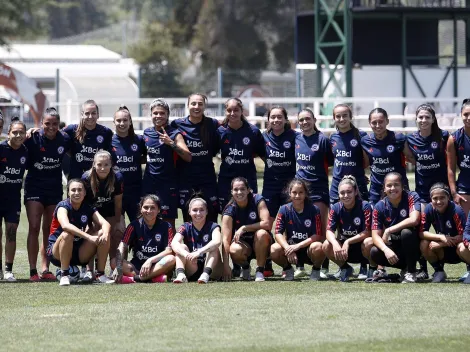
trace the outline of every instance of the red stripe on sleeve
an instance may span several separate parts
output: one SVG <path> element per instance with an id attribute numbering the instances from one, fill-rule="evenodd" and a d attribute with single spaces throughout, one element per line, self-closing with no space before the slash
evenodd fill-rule
<path id="1" fill-rule="evenodd" d="M 456 212 L 453 216 L 454 222 L 455 222 L 458 233 L 457 236 L 463 235 L 464 231 L 464 227 L 460 219 L 460 218 Z"/>
<path id="2" fill-rule="evenodd" d="M 371 230 L 371 217 L 370 210 L 366 209 L 367 210 L 364 210 L 365 227 L 365 230 Z"/>
<path id="3" fill-rule="evenodd" d="M 372 215 L 372 230 L 376 230 L 380 229 L 378 227 L 378 211 L 375 209 L 374 208 Z"/>
<path id="4" fill-rule="evenodd" d="M 129 225 L 126 230 L 122 239 L 122 242 L 126 243 L 128 246 L 130 237 L 134 230 L 134 227 L 131 225 Z"/>
<path id="5" fill-rule="evenodd" d="M 333 221 L 334 211 L 333 209 L 330 209 L 328 218 L 328 222 L 327 229 L 331 231 L 331 222 Z"/>
<path id="6" fill-rule="evenodd" d="M 320 214 L 316 214 L 315 218 L 316 226 L 316 234 L 322 236 L 324 235 L 321 233 L 322 225 L 321 220 L 321 216 Z"/>
<path id="7" fill-rule="evenodd" d="M 413 210 L 414 212 L 414 207 L 415 203 L 413 198 L 411 194 L 409 194 L 408 197 L 409 213 L 410 215 Z"/>

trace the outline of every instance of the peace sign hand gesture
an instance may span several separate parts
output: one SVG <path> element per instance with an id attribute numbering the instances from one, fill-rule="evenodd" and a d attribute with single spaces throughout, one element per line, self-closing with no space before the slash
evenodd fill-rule
<path id="1" fill-rule="evenodd" d="M 161 142 L 172 147 L 175 145 L 175 142 L 171 140 L 171 139 L 167 133 L 166 132 L 163 126 L 162 129 L 163 133 L 158 131 L 156 131 L 159 136 L 159 138 L 160 142 Z"/>

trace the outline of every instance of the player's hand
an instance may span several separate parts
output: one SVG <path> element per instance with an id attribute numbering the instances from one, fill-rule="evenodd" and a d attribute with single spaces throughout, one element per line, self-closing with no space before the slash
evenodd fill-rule
<path id="1" fill-rule="evenodd" d="M 462 205 L 462 204 L 467 202 L 467 200 L 462 196 L 457 193 L 455 193 L 453 197 L 454 202 L 458 205 Z"/>
<path id="2" fill-rule="evenodd" d="M 29 129 L 28 129 L 26 133 L 26 139 L 32 138 L 30 137 L 35 133 L 40 131 L 40 128 L 34 127 Z"/>
<path id="3" fill-rule="evenodd" d="M 149 276 L 152 265 L 152 262 L 149 260 L 151 259 L 147 259 L 140 269 L 140 274 L 139 272 L 140 277 L 144 279 Z"/>
<path id="4" fill-rule="evenodd" d="M 112 277 L 116 284 L 122 283 L 121 282 L 123 275 L 122 266 L 121 268 L 116 267 L 113 272 Z"/>
<path id="5" fill-rule="evenodd" d="M 395 253 L 391 249 L 387 247 L 384 251 L 384 253 L 389 263 L 392 265 L 396 264 L 399 260 L 399 259 Z"/>
<path id="6" fill-rule="evenodd" d="M 455 247 L 459 242 L 457 238 L 453 237 L 447 237 L 447 242 L 449 247 Z"/>
<path id="7" fill-rule="evenodd" d="M 240 237 L 246 232 L 245 230 L 245 226 L 242 226 L 235 232 L 234 237 L 234 242 L 237 243 L 240 241 Z"/>
<path id="8" fill-rule="evenodd" d="M 287 259 L 290 264 L 297 264 L 297 256 L 295 252 L 291 253 L 291 254 L 287 256 Z"/>
<path id="9" fill-rule="evenodd" d="M 196 261 L 200 255 L 199 251 L 195 251 L 191 253 L 188 253 L 185 258 L 186 260 L 191 262 L 192 261 Z"/>
<path id="10" fill-rule="evenodd" d="M 285 248 L 284 252 L 285 250 L 285 255 L 288 256 L 296 252 L 297 250 L 297 246 L 295 245 L 289 245 Z"/>
<path id="11" fill-rule="evenodd" d="M 231 281 L 232 277 L 232 271 L 231 267 L 227 264 L 228 265 L 224 265 L 223 280 L 224 282 L 228 282 Z"/>
<path id="12" fill-rule="evenodd" d="M 166 132 L 163 126 L 162 129 L 163 132 L 156 131 L 159 136 L 159 138 L 160 142 L 165 144 L 166 145 L 172 146 L 175 143 L 169 136 Z"/>

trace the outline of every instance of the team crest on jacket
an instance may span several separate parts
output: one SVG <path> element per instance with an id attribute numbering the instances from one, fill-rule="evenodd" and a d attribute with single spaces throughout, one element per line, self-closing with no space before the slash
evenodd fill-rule
<path id="1" fill-rule="evenodd" d="M 437 149 L 438 147 L 438 143 L 435 141 L 434 140 L 431 144 L 431 146 L 433 149 Z"/>
<path id="2" fill-rule="evenodd" d="M 355 139 L 351 139 L 350 144 L 352 147 L 356 147 L 358 145 L 358 141 Z"/>
<path id="3" fill-rule="evenodd" d="M 355 225 L 358 226 L 361 224 L 361 219 L 359 217 L 355 217 L 357 218 L 353 218 L 355 219 L 353 220 Z"/>
<path id="4" fill-rule="evenodd" d="M 137 151 L 138 147 L 136 144 L 132 144 L 131 147 L 131 148 L 133 151 Z"/>
<path id="5" fill-rule="evenodd" d="M 317 144 L 313 144 L 311 148 L 312 152 L 313 150 L 314 152 L 319 150 L 319 145 Z"/>
<path id="6" fill-rule="evenodd" d="M 82 215 L 81 218 L 81 222 L 86 223 L 87 221 L 88 220 L 86 215 Z"/>
<path id="7" fill-rule="evenodd" d="M 246 138 L 243 138 L 243 143 L 244 145 L 248 145 L 250 143 L 250 139 L 248 137 L 244 137 Z"/>
<path id="8" fill-rule="evenodd" d="M 387 151 L 390 153 L 394 152 L 395 148 L 393 145 L 388 145 L 387 147 Z"/>
<path id="9" fill-rule="evenodd" d="M 304 224 L 306 227 L 310 227 L 311 225 L 311 220 L 310 219 L 306 219 L 304 222 Z"/>
<path id="10" fill-rule="evenodd" d="M 96 137 L 96 139 L 98 143 L 102 143 L 104 140 L 103 136 L 99 135 Z"/>
<path id="11" fill-rule="evenodd" d="M 253 210 L 252 213 L 251 211 L 249 215 L 250 219 L 254 220 L 255 218 L 256 220 L 256 214 Z"/>
<path id="12" fill-rule="evenodd" d="M 60 155 L 61 154 L 64 152 L 64 149 L 61 145 L 60 147 L 58 147 L 57 151 Z"/>
<path id="13" fill-rule="evenodd" d="M 450 220 L 447 220 L 446 225 L 448 228 L 452 228 L 452 224 L 451 224 Z"/>
<path id="14" fill-rule="evenodd" d="M 291 143 L 288 141 L 284 141 L 283 146 L 285 146 L 283 147 L 287 149 L 291 147 Z"/>
<path id="15" fill-rule="evenodd" d="M 156 234 L 155 236 L 155 240 L 158 242 L 162 241 L 161 240 L 161 234 Z"/>
<path id="16" fill-rule="evenodd" d="M 209 235 L 207 234 L 206 233 L 203 237 L 203 241 L 206 242 L 208 242 L 209 238 Z"/>
<path id="17" fill-rule="evenodd" d="M 405 209 L 401 209 L 403 210 L 400 210 L 400 214 L 403 218 L 404 217 L 407 215 L 407 211 Z"/>
<path id="18" fill-rule="evenodd" d="M 21 157 L 20 159 L 20 163 L 23 164 L 25 164 L 26 160 L 26 158 L 25 157 Z"/>

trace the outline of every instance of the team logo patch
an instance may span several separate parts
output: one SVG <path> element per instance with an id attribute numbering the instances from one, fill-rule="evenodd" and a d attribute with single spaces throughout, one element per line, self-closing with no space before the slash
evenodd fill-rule
<path id="1" fill-rule="evenodd" d="M 285 141 L 283 144 L 284 148 L 288 149 L 289 148 L 291 147 L 291 143 L 289 141 Z"/>
<path id="2" fill-rule="evenodd" d="M 433 149 L 437 149 L 438 147 L 438 143 L 434 141 L 431 143 L 431 146 Z"/>
<path id="3" fill-rule="evenodd" d="M 102 143 L 104 140 L 103 136 L 99 135 L 96 137 L 96 139 L 98 143 Z"/>
<path id="4" fill-rule="evenodd" d="M 248 137 L 244 137 L 246 138 L 243 138 L 243 143 L 244 145 L 248 145 L 250 143 L 250 139 Z"/>
<path id="5" fill-rule="evenodd" d="M 61 145 L 60 147 L 58 147 L 57 151 L 60 155 L 61 154 L 64 152 L 64 149 Z"/>
<path id="6" fill-rule="evenodd" d="M 25 157 L 21 157 L 20 159 L 20 163 L 23 164 L 25 164 L 26 160 L 26 158 Z"/>
<path id="7" fill-rule="evenodd" d="M 401 209 L 403 210 L 400 210 L 400 215 L 403 217 L 407 216 L 407 211 L 405 209 Z"/>
<path id="8" fill-rule="evenodd" d="M 76 156 L 77 163 L 78 161 L 79 163 L 83 161 L 83 155 L 81 153 L 77 153 Z"/>
<path id="9" fill-rule="evenodd" d="M 41 163 L 37 162 L 34 164 L 34 168 L 35 166 L 38 170 L 42 170 L 44 167 Z"/>
<path id="10" fill-rule="evenodd" d="M 6 177 L 4 175 L 0 175 L 0 183 L 5 183 L 6 181 Z"/>
<path id="11" fill-rule="evenodd" d="M 132 144 L 131 147 L 131 148 L 133 151 L 137 151 L 138 147 L 136 144 Z"/>
<path id="12" fill-rule="evenodd" d="M 357 218 L 353 218 L 355 219 L 353 220 L 355 225 L 358 226 L 361 224 L 361 219 L 359 217 L 355 217 Z"/>
<path id="13" fill-rule="evenodd" d="M 232 157 L 226 157 L 225 160 L 225 162 L 229 165 L 233 164 L 234 161 Z"/>
<path id="14" fill-rule="evenodd" d="M 155 237 L 155 239 L 157 242 L 161 241 L 161 234 L 156 234 Z"/>
<path id="15" fill-rule="evenodd" d="M 311 220 L 310 219 L 306 219 L 304 222 L 304 224 L 306 227 L 310 227 L 311 225 Z"/>
<path id="16" fill-rule="evenodd" d="M 317 144 L 313 144 L 311 148 L 312 151 L 318 151 L 319 149 L 319 145 Z"/>
<path id="17" fill-rule="evenodd" d="M 452 228 L 452 224 L 451 224 L 450 220 L 447 220 L 446 225 L 448 228 Z"/>
<path id="18" fill-rule="evenodd" d="M 256 220 L 256 214 L 253 210 L 252 213 L 251 211 L 249 215 L 250 219 L 254 220 L 255 218 Z"/>
<path id="19" fill-rule="evenodd" d="M 81 218 L 81 222 L 86 223 L 88 219 L 86 215 L 82 215 Z"/>
<path id="20" fill-rule="evenodd" d="M 358 145 L 358 141 L 356 139 L 352 139 L 350 142 L 350 144 L 352 147 L 356 147 Z"/>
<path id="21" fill-rule="evenodd" d="M 267 159 L 266 162 L 268 168 L 271 168 L 273 163 L 271 159 Z"/>
<path id="22" fill-rule="evenodd" d="M 388 145 L 387 147 L 387 151 L 390 153 L 394 152 L 395 148 L 393 145 Z"/>
<path id="23" fill-rule="evenodd" d="M 204 242 L 208 242 L 209 240 L 209 236 L 210 235 L 206 234 L 203 236 L 203 240 Z"/>
<path id="24" fill-rule="evenodd" d="M 180 199 L 180 204 L 183 205 L 184 205 L 184 199 Z"/>

